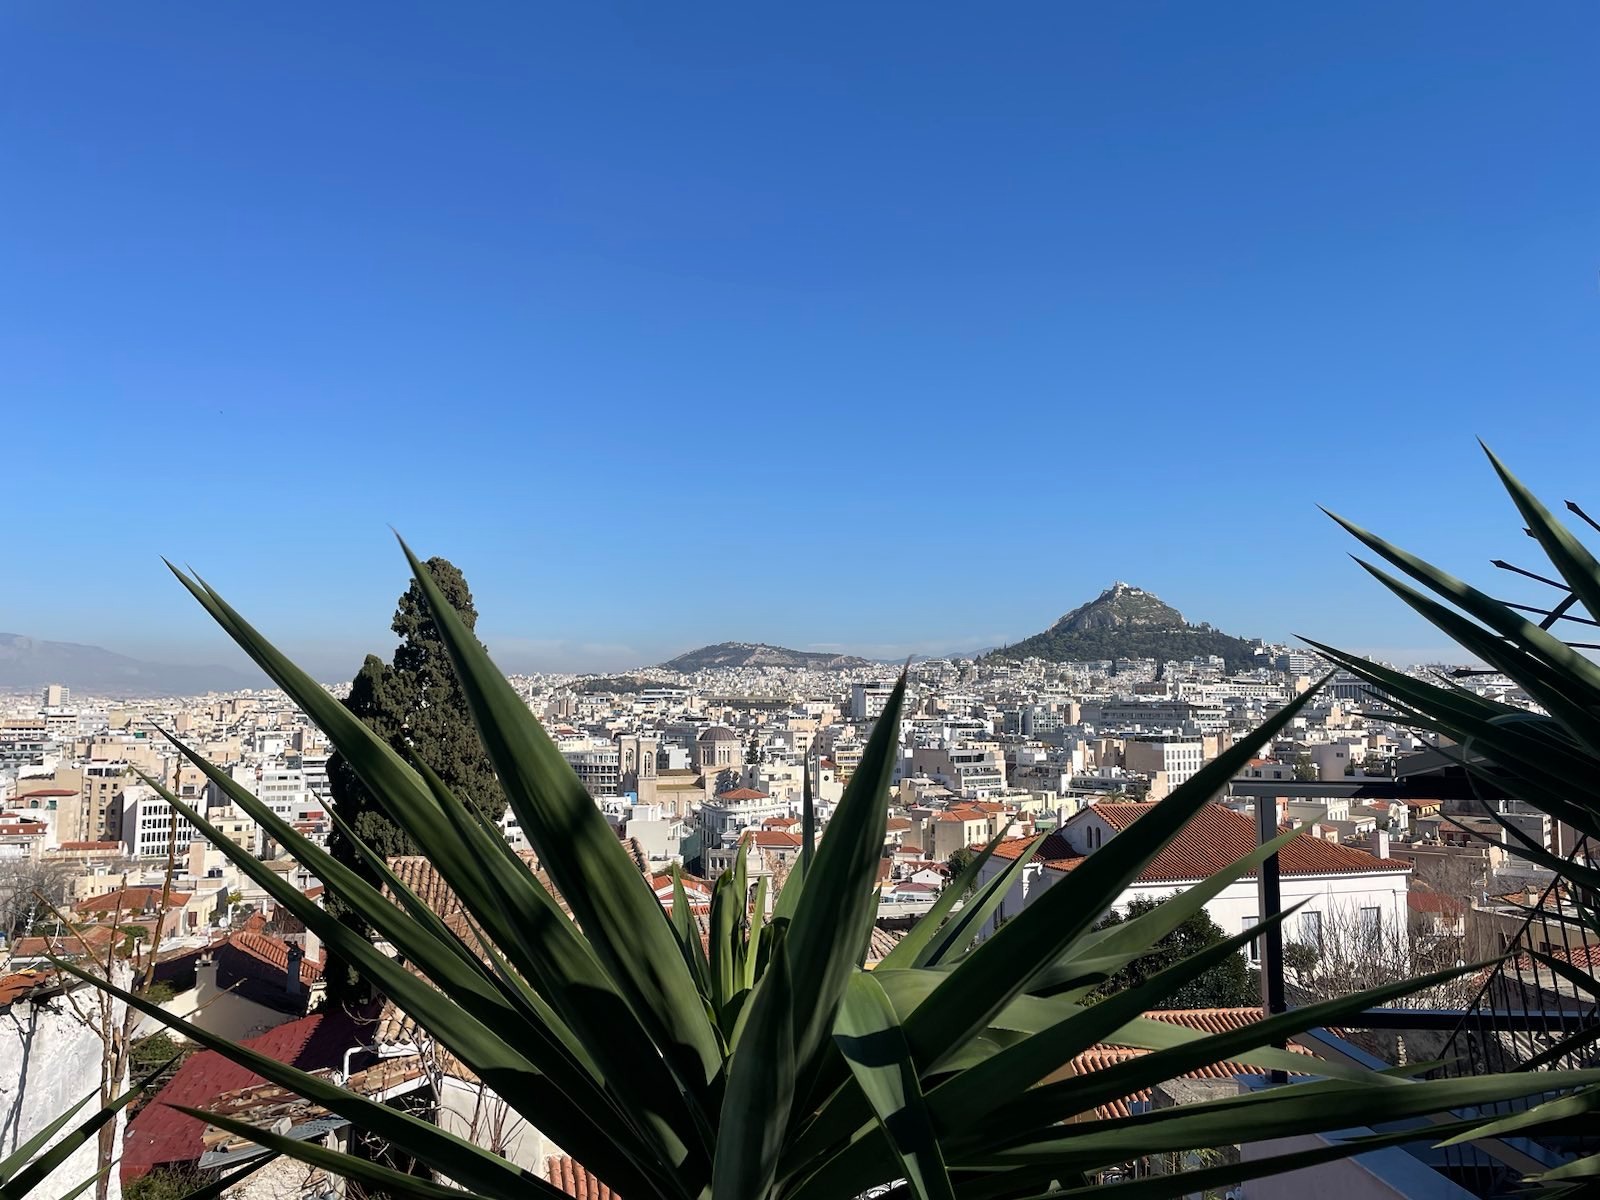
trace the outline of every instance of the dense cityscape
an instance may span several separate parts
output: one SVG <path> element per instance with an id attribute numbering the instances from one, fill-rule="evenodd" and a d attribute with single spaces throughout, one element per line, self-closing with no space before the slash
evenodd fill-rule
<path id="1" fill-rule="evenodd" d="M 1216 760 L 1240 737 L 1318 683 L 1317 694 L 1276 739 L 1239 769 L 1107 911 L 1128 916 L 1198 885 L 1258 844 L 1258 812 L 1297 834 L 1280 853 L 1282 904 L 1298 908 L 1285 928 L 1287 985 L 1299 999 L 1326 998 L 1492 953 L 1510 940 L 1550 873 L 1506 851 L 1512 828 L 1556 855 L 1571 853 L 1574 832 L 1531 806 L 1504 799 L 1495 815 L 1453 793 L 1432 791 L 1442 759 L 1417 732 L 1390 718 L 1367 684 L 1304 649 L 1231 639 L 1248 658 L 1048 660 L 1008 648 L 976 658 L 918 660 L 906 666 L 907 700 L 897 727 L 869 966 L 932 909 L 961 870 L 989 848 L 977 882 L 1011 871 L 998 904 L 971 932 L 982 940 Z M 235 783 L 315 847 L 329 849 L 337 808 L 326 736 L 278 689 L 136 700 L 49 685 L 0 704 L 0 880 L 7 930 L 4 994 L 12 1007 L 59 991 L 56 960 L 124 962 L 172 1014 L 275 1053 L 274 1031 L 339 1024 L 350 1009 L 323 942 L 166 801 L 162 786 L 308 899 L 321 902 L 324 882 L 229 795 Z M 707 919 L 717 878 L 739 869 L 772 909 L 803 851 L 808 807 L 820 842 L 894 690 L 895 665 L 728 642 L 621 675 L 521 675 L 510 680 L 666 909 L 680 885 L 698 920 Z M 133 1116 L 117 1163 L 123 1188 L 216 1166 L 219 1130 L 155 1104 Z M 1051 627 L 1056 640 L 1089 637 L 1108 645 L 1213 636 L 1143 590 L 1120 582 Z M 427 1079 L 429 1052 L 390 1000 L 371 1029 L 316 1064 L 380 1090 Z M 1229 969 L 1203 975 L 1167 1017 L 1194 1025 L 1259 1020 L 1261 945 L 1253 941 Z M 234 1094 L 239 1078 L 217 1056 L 198 1053 L 166 1084 L 189 1102 L 262 1117 L 285 1104 L 279 1092 Z M 62 1103 L 100 1083 L 109 1031 L 67 1019 L 58 1033 L 48 1094 Z M 1262 917 L 1256 879 L 1240 878 L 1205 901 L 1201 930 L 1211 941 L 1252 929 Z M 547 1179 L 577 1170 L 534 1128 L 519 1128 L 516 1152 Z M 184 1049 L 148 1018 L 127 1024 L 130 1062 Z M 1463 681 L 1475 693 L 1515 707 L 1530 701 L 1508 678 L 1478 671 Z M 441 894 L 426 858 L 392 855 L 387 865 L 423 896 Z M 536 872 L 540 859 L 508 806 L 490 814 L 505 842 Z M 1404 1037 L 1370 1047 L 1396 1064 L 1408 1054 Z M 1426 665 L 1412 673 L 1437 678 L 1451 668 Z M 348 684 L 327 689 L 356 708 Z M 180 746 L 217 769 L 213 779 Z"/>
<path id="2" fill-rule="evenodd" d="M 1595 4 L 576 4 L 136 4 L 61 0 L 0 6 L 0 370 L 8 507 L 0 572 L 0 1200 L 1193 1200 L 1581 1200 L 1600 1195 L 1600 520 Z"/>

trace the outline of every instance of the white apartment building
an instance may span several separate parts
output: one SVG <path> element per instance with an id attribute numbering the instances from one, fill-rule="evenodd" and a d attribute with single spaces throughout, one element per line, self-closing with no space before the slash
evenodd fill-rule
<path id="1" fill-rule="evenodd" d="M 853 720 L 862 721 L 876 720 L 882 713 L 895 685 L 889 682 L 852 683 L 851 694 L 850 715 Z"/>
<path id="2" fill-rule="evenodd" d="M 789 802 L 755 789 L 737 788 L 714 796 L 702 803 L 699 813 L 699 822 L 704 838 L 703 845 L 710 848 L 721 844 L 726 833 L 741 831 L 768 818 L 792 815 L 793 808 Z"/>
<path id="3" fill-rule="evenodd" d="M 1357 923 L 1376 938 L 1385 930 L 1403 928 L 1408 918 L 1407 896 L 1412 867 L 1409 863 L 1300 834 L 1279 851 L 1281 905 L 1286 909 L 1304 900 L 1306 905 L 1285 924 L 1284 941 L 1319 945 L 1325 930 Z M 1187 890 L 1252 851 L 1258 843 L 1255 820 L 1218 805 L 1208 805 L 1153 859 L 1111 907 L 1123 911 L 1136 896 L 1162 900 Z M 1013 915 L 1067 877 L 1076 865 L 1137 823 L 1155 805 L 1130 803 L 1103 803 L 1078 811 L 1050 836 L 999 907 L 999 916 Z M 1223 932 L 1232 935 L 1255 925 L 1260 920 L 1257 881 L 1253 872 L 1232 883 L 1204 906 Z M 1010 867 L 1028 840 L 1009 838 L 983 867 L 979 879 L 988 879 Z"/>
<path id="4" fill-rule="evenodd" d="M 965 799 L 982 799 L 1008 788 L 1004 751 L 996 745 L 975 745 L 960 745 L 914 746 L 904 767 L 905 773 L 934 779 L 955 794 Z"/>
<path id="5" fill-rule="evenodd" d="M 120 791 L 120 839 L 131 856 L 143 858 L 164 858 L 175 844 L 175 853 L 186 857 L 191 842 L 205 839 L 187 819 L 177 815 L 167 802 L 145 784 L 131 784 Z"/>
<path id="6" fill-rule="evenodd" d="M 292 767 L 280 762 L 268 762 L 259 769 L 255 792 L 258 799 L 284 821 L 292 822 L 305 806 L 308 798 L 303 771 L 298 767 Z"/>
<path id="7" fill-rule="evenodd" d="M 619 748 L 613 743 L 577 742 L 564 744 L 560 747 L 562 755 L 592 797 L 617 795 L 621 777 Z"/>
<path id="8" fill-rule="evenodd" d="M 1152 795 L 1165 795 L 1197 773 L 1204 761 L 1204 745 L 1201 739 L 1163 735 L 1143 735 L 1127 739 L 1124 748 L 1124 770 L 1148 775 L 1154 783 L 1160 775 L 1165 783 L 1164 790 L 1152 789 Z"/>

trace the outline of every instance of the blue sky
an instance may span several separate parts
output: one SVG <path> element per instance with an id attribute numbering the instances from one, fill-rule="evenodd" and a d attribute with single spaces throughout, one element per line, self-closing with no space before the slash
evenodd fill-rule
<path id="1" fill-rule="evenodd" d="M 720 5 L 96 5 L 30 0 L 0 16 L 0 371 L 8 497 L 0 629 L 178 660 L 225 660 L 224 648 L 157 558 L 193 563 L 264 628 L 330 678 L 391 643 L 386 622 L 406 577 L 387 528 L 462 565 L 479 598 L 484 636 L 507 666 L 620 668 L 724 638 L 894 653 L 979 646 L 1031 633 L 1120 577 L 1154 590 L 1189 615 L 1250 636 L 1309 635 L 1403 656 L 1440 646 L 1344 558 L 1350 543 L 1314 509 L 1323 502 L 1465 572 L 1526 545 L 1472 438 L 1481 434 L 1543 493 L 1594 502 L 1599 288 L 1594 54 L 1600 14 L 1592 5 Z"/>

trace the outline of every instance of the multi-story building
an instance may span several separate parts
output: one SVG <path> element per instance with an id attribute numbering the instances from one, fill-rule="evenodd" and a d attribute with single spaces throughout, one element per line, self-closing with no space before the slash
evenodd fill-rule
<path id="1" fill-rule="evenodd" d="M 702 804 L 699 817 L 705 847 L 720 845 L 725 833 L 740 831 L 769 818 L 789 815 L 792 810 L 791 805 L 764 792 L 748 788 L 736 788 L 713 796 Z"/>
<path id="2" fill-rule="evenodd" d="M 1159 799 L 1186 781 L 1199 770 L 1205 759 L 1205 748 L 1201 739 L 1166 735 L 1142 735 L 1125 740 L 1122 763 L 1127 771 L 1144 774 L 1152 780 L 1151 796 Z"/>
<path id="3" fill-rule="evenodd" d="M 1303 902 L 1305 906 L 1286 923 L 1285 939 L 1317 947 L 1331 927 L 1349 925 L 1375 938 L 1406 927 L 1411 863 L 1300 834 L 1279 851 L 1281 905 L 1286 909 Z M 1218 805 L 1207 805 L 1155 856 L 1112 906 L 1121 912 L 1136 897 L 1162 900 L 1187 890 L 1253 850 L 1258 845 L 1255 820 Z M 1157 806 L 1150 804 L 1104 803 L 1080 810 L 1046 840 L 999 907 L 997 916 L 1013 916 L 1105 844 L 1124 833 Z M 1215 922 L 1230 936 L 1257 924 L 1260 911 L 1256 878 L 1253 873 L 1233 882 L 1204 906 Z M 984 881 L 1009 868 L 1029 840 L 1016 837 L 1002 844 L 979 874 Z"/>
<path id="4" fill-rule="evenodd" d="M 590 744 L 562 748 L 562 755 L 591 796 L 609 796 L 618 794 L 621 773 L 619 751 L 616 745 Z"/>
<path id="5" fill-rule="evenodd" d="M 121 814 L 119 825 L 122 843 L 130 855 L 137 858 L 162 858 L 171 853 L 186 857 L 191 842 L 204 839 L 187 819 L 182 817 L 154 790 L 143 784 L 132 784 L 124 787 L 119 794 Z"/>
<path id="6" fill-rule="evenodd" d="M 255 795 L 277 816 L 286 821 L 293 821 L 308 800 L 303 771 L 297 766 L 290 766 L 283 763 L 269 763 L 262 766 L 259 771 Z"/>
<path id="7" fill-rule="evenodd" d="M 132 767 L 127 762 L 94 762 L 83 766 L 83 801 L 80 811 L 80 827 L 71 840 L 93 841 L 100 840 L 121 841 L 122 802 L 119 795 L 135 778 Z"/>
<path id="8" fill-rule="evenodd" d="M 895 685 L 890 682 L 853 683 L 851 689 L 850 715 L 853 720 L 860 721 L 876 720 L 882 713 Z"/>
<path id="9" fill-rule="evenodd" d="M 932 778 L 957 795 L 967 799 L 979 799 L 1007 788 L 1006 765 L 1003 751 L 996 745 L 955 745 L 917 746 L 912 748 L 906 768 L 910 773 Z"/>

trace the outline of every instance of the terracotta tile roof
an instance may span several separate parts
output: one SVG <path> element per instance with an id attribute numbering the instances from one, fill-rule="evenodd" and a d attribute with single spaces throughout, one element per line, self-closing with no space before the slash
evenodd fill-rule
<path id="1" fill-rule="evenodd" d="M 387 861 L 390 870 L 426 904 L 444 919 L 446 925 L 470 946 L 477 945 L 477 934 L 468 921 L 464 906 L 457 895 L 425 855 L 391 856 Z M 387 998 L 378 1017 L 377 1041 L 395 1045 L 415 1042 L 419 1036 L 417 1022 Z M 538 857 L 531 851 L 522 851 L 517 856 L 564 910 L 570 912 L 549 876 L 537 869 Z M 426 978 L 412 963 L 406 963 L 407 969 L 420 977 Z M 466 1078 L 470 1073 L 462 1066 L 457 1073 Z M 665 903 L 670 904 L 670 879 Z M 446 1056 L 453 1065 L 454 1056 Z"/>
<path id="2" fill-rule="evenodd" d="M 1600 945 L 1588 944 L 1563 948 L 1556 945 L 1543 952 L 1560 961 L 1564 961 L 1594 977 L 1600 969 Z M 1539 963 L 1525 952 L 1518 955 L 1513 966 L 1516 971 L 1525 973 L 1538 970 L 1549 974 L 1548 964 Z"/>
<path id="3" fill-rule="evenodd" d="M 123 1145 L 120 1176 L 124 1184 L 141 1177 L 157 1166 L 197 1162 L 204 1151 L 205 1122 L 176 1111 L 176 1105 L 205 1109 L 224 1094 L 266 1083 L 260 1076 L 213 1051 L 203 1051 L 188 1058 L 152 1101 L 129 1122 Z M 242 1044 L 277 1061 L 308 1071 L 342 1065 L 344 1051 L 366 1038 L 360 1021 L 339 1009 L 288 1022 Z"/>
<path id="4" fill-rule="evenodd" d="M 93 851 L 118 852 L 122 850 L 122 843 L 113 841 L 67 841 L 60 844 L 59 849 L 63 851 Z"/>
<path id="5" fill-rule="evenodd" d="M 80 791 L 73 789 L 39 789 L 18 793 L 11 801 L 18 801 L 32 798 L 47 797 L 63 797 L 80 795 Z"/>
<path id="6" fill-rule="evenodd" d="M 619 1196 L 570 1156 L 549 1159 L 547 1165 L 548 1179 L 550 1183 L 576 1200 L 620 1200 Z"/>
<path id="7" fill-rule="evenodd" d="M 769 793 L 760 791 L 754 789 L 741 787 L 718 793 L 716 797 L 719 800 L 746 801 L 771 798 Z"/>
<path id="8" fill-rule="evenodd" d="M 105 913 L 120 912 L 126 914 L 152 913 L 163 906 L 162 887 L 127 887 L 79 902 L 76 906 L 77 912 L 90 913 Z M 169 909 L 184 908 L 189 902 L 193 895 L 174 890 L 167 893 L 166 904 Z"/>
<path id="9" fill-rule="evenodd" d="M 25 970 L 0 977 L 0 1008 L 5 1008 L 34 992 L 55 986 L 56 978 L 53 971 L 45 970 Z"/>
<path id="10" fill-rule="evenodd" d="M 256 1085 L 225 1091 L 206 1107 L 206 1112 L 227 1115 L 258 1128 L 273 1129 L 285 1121 L 290 1129 L 314 1120 L 324 1120 L 333 1115 L 327 1109 L 282 1086 L 264 1082 Z M 424 1078 L 426 1073 L 421 1058 L 414 1057 L 382 1062 L 354 1072 L 344 1086 L 348 1090 L 364 1096 L 387 1095 L 406 1084 Z M 256 1143 L 208 1123 L 201 1134 L 204 1152 L 236 1153 L 254 1148 Z M 319 1068 L 308 1073 L 326 1082 L 335 1083 L 338 1072 L 331 1068 Z M 333 1117 L 334 1121 L 344 1125 L 343 1118 Z"/>
<path id="11" fill-rule="evenodd" d="M 1204 807 L 1151 861 L 1137 879 L 1143 883 L 1179 883 L 1204 880 L 1252 851 L 1258 843 L 1255 822 L 1218 804 Z M 1333 843 L 1302 833 L 1287 843 L 1279 853 L 1280 871 L 1285 875 L 1326 875 L 1411 872 L 1411 864 L 1397 859 L 1381 859 L 1361 850 Z M 1069 871 L 1085 857 L 1071 854 L 1051 856 L 1065 844 L 1058 834 L 1052 834 L 1041 847 L 1040 856 L 1048 867 Z M 1147 804 L 1102 804 L 1091 810 L 1104 816 L 1107 809 L 1114 810 L 1113 818 L 1123 830 L 1156 806 Z M 1027 845 L 1027 839 L 1007 839 L 996 851 L 996 856 L 1015 859 Z M 1243 877 L 1254 878 L 1254 870 Z"/>
<path id="12" fill-rule="evenodd" d="M 277 938 L 253 931 L 241 931 L 233 934 L 226 940 L 229 946 L 282 973 L 287 973 L 289 944 Z M 322 977 L 322 965 L 302 958 L 300 973 L 302 985 L 308 986 Z"/>
<path id="13" fill-rule="evenodd" d="M 464 908 L 461 901 L 428 858 L 422 855 L 391 856 L 386 863 L 401 882 L 411 889 L 421 901 L 441 917 L 448 917 Z M 560 896 L 548 874 L 538 869 L 538 857 L 533 851 L 522 851 L 517 856 L 564 910 L 570 911 Z"/>
<path id="14" fill-rule="evenodd" d="M 759 830 L 752 833 L 751 838 L 754 846 L 761 849 L 798 849 L 802 843 L 801 835 L 779 830 Z"/>
<path id="15" fill-rule="evenodd" d="M 886 824 L 886 829 L 890 832 L 909 830 L 913 824 L 909 819 L 901 817 L 889 817 Z"/>
<path id="16" fill-rule="evenodd" d="M 1247 1008 L 1160 1010 L 1146 1012 L 1145 1017 L 1189 1028 L 1211 1035 L 1242 1029 L 1261 1020 L 1261 1009 Z M 1145 1055 L 1148 1050 L 1102 1043 L 1074 1057 L 1071 1064 L 1073 1075 L 1087 1075 Z M 1185 1073 L 1182 1078 L 1219 1080 L 1260 1073 L 1256 1067 L 1238 1062 L 1221 1062 L 1207 1065 Z M 1134 1105 L 1150 1100 L 1151 1090 L 1144 1089 L 1131 1095 L 1099 1106 L 1095 1115 L 1102 1119 L 1131 1116 Z M 1315 1058 L 1308 1049 L 1290 1042 L 1289 1051 Z"/>
<path id="17" fill-rule="evenodd" d="M 112 943 L 121 939 L 110 926 L 93 925 L 80 930 L 78 934 L 69 933 L 47 936 L 28 936 L 17 939 L 12 945 L 12 956 L 16 958 L 40 957 L 48 953 L 57 957 L 70 958 L 83 956 L 86 943 L 89 953 L 96 956 Z"/>
<path id="18" fill-rule="evenodd" d="M 1033 842 L 1033 837 L 1015 836 L 1003 839 L 997 845 L 994 852 L 994 856 L 1013 860 L 1020 856 Z"/>
<path id="19" fill-rule="evenodd" d="M 1154 1010 L 1144 1014 L 1149 1018 L 1187 1027 L 1208 1034 L 1218 1034 L 1242 1029 L 1263 1019 L 1261 1009 L 1254 1006 L 1245 1007 Z"/>
<path id="20" fill-rule="evenodd" d="M 1099 816 L 1114 829 L 1119 831 L 1127 829 L 1135 821 L 1150 811 L 1155 805 L 1151 803 L 1102 802 L 1092 805 L 1088 810 Z"/>

